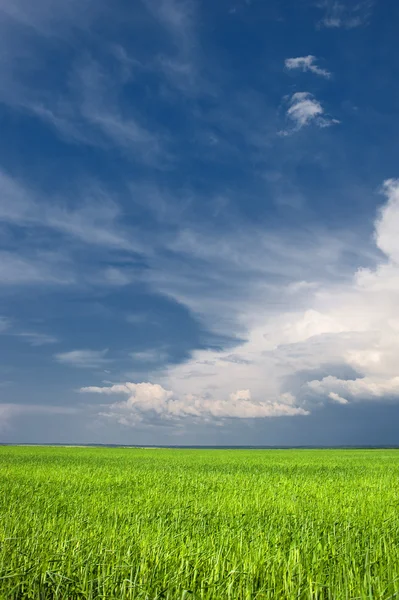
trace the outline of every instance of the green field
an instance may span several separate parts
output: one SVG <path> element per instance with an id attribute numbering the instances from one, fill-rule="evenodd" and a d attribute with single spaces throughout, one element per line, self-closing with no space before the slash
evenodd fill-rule
<path id="1" fill-rule="evenodd" d="M 399 599 L 399 450 L 164 450 L 26 447 L 0 447 L 0 598 L 5 599 L 162 599 L 350 599 Z"/>

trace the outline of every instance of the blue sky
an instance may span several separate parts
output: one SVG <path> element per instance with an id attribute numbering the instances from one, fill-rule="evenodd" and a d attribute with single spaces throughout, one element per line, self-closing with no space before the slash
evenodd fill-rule
<path id="1" fill-rule="evenodd" d="M 399 417 L 398 336 L 399 255 L 398 70 L 397 34 L 399 7 L 395 1 L 223 0 L 216 2 L 192 0 L 69 0 L 0 0 L 0 435 L 4 442 L 183 444 L 399 444 L 393 423 Z"/>

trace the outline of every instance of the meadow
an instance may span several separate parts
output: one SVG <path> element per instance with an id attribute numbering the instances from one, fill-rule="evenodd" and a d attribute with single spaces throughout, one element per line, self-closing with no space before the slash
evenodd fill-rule
<path id="1" fill-rule="evenodd" d="M 201 599 L 327 599 L 342 600 L 399 598 L 399 450 L 167 450 L 98 448 L 0 447 L 0 598 L 5 600 L 90 599 L 190 600 Z"/>

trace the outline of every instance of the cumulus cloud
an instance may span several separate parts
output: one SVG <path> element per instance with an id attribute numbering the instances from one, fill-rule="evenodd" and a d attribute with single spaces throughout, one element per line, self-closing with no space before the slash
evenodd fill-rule
<path id="1" fill-rule="evenodd" d="M 61 364 L 74 367 L 92 369 L 102 368 L 110 363 L 110 359 L 106 357 L 109 349 L 101 350 L 102 351 L 94 350 L 81 349 L 62 353 L 55 354 L 55 360 Z"/>
<path id="2" fill-rule="evenodd" d="M 331 74 L 328 70 L 318 67 L 316 63 L 316 57 L 312 55 L 306 56 L 293 58 L 289 58 L 285 60 L 285 67 L 289 70 L 300 70 L 304 72 L 308 71 L 320 76 L 327 78 L 331 78 Z"/>
<path id="3" fill-rule="evenodd" d="M 236 307 L 233 294 L 225 295 L 222 303 L 195 304 L 187 289 L 179 298 L 199 313 L 204 308 L 221 318 L 228 312 L 242 327 L 244 340 L 226 350 L 196 350 L 186 362 L 168 368 L 160 381 L 164 389 L 174 389 L 173 397 L 189 404 L 193 391 L 203 407 L 208 405 L 210 393 L 213 399 L 231 399 L 223 402 L 238 403 L 241 412 L 255 403 L 257 411 L 269 417 L 283 406 L 310 411 L 314 403 L 333 402 L 344 405 L 352 402 L 369 401 L 398 400 L 397 358 L 399 351 L 399 319 L 396 312 L 399 302 L 399 246 L 396 233 L 399 229 L 399 180 L 392 179 L 385 182 L 381 190 L 387 199 L 376 218 L 374 238 L 379 252 L 371 255 L 374 267 L 358 268 L 351 277 L 345 280 L 323 280 L 321 271 L 311 286 L 294 284 L 287 288 L 278 288 L 279 295 L 275 297 L 279 311 L 268 310 L 274 289 L 251 288 L 252 293 L 240 298 L 240 306 Z M 332 249 L 326 255 L 319 251 L 305 253 L 308 263 L 311 254 L 312 276 L 317 270 L 317 262 L 322 254 L 325 266 Z M 222 259 L 224 250 L 230 261 L 235 260 L 234 249 L 230 252 L 217 245 L 214 256 L 215 261 Z M 333 368 L 349 373 L 349 380 L 327 374 Z M 301 259 L 300 246 L 292 260 L 297 268 Z M 251 257 L 248 251 L 241 260 L 247 260 Z M 211 246 L 207 246 L 206 252 L 211 252 Z M 247 262 L 241 268 L 249 269 Z M 315 372 L 323 373 L 318 379 Z M 273 411 L 273 403 L 278 403 Z"/>
<path id="4" fill-rule="evenodd" d="M 399 243 L 397 226 L 399 221 L 399 179 L 387 179 L 382 186 L 382 193 L 386 196 L 387 201 L 380 210 L 376 225 L 375 236 L 377 245 L 390 259 L 392 263 L 399 264 Z"/>
<path id="5" fill-rule="evenodd" d="M 332 393 L 329 393 L 328 397 L 339 404 L 348 404 L 348 400 L 340 396 L 336 393 L 334 392 L 330 392 Z"/>
<path id="6" fill-rule="evenodd" d="M 219 242 L 201 244 L 186 235 L 184 248 L 222 274 L 228 269 L 236 274 L 241 288 L 230 288 L 221 296 L 198 292 L 199 278 L 193 286 L 192 275 L 157 279 L 158 288 L 183 303 L 207 322 L 231 331 L 231 323 L 243 332 L 241 340 L 224 350 L 195 350 L 185 362 L 170 366 L 158 373 L 157 383 L 127 383 L 102 387 L 83 388 L 82 392 L 89 392 L 109 396 L 120 394 L 127 396 L 126 401 L 109 403 L 101 408 L 103 415 L 126 424 L 174 421 L 186 418 L 203 420 L 237 418 L 265 418 L 286 415 L 307 415 L 314 405 L 330 402 L 345 405 L 354 402 L 399 400 L 399 380 L 397 376 L 397 358 L 399 351 L 399 320 L 396 312 L 399 301 L 399 248 L 396 232 L 399 228 L 399 180 L 386 180 L 381 189 L 387 200 L 376 217 L 374 238 L 378 250 L 372 253 L 373 266 L 357 269 L 351 277 L 332 280 L 326 273 L 327 262 L 338 249 L 323 238 L 321 247 L 294 245 L 291 256 L 289 243 L 284 246 L 284 261 L 274 265 L 280 277 L 290 255 L 295 272 L 286 273 L 292 285 L 283 287 L 255 286 L 257 279 L 245 278 L 255 264 L 259 266 L 259 253 L 268 248 L 269 263 L 279 245 L 268 238 L 265 248 L 261 239 L 256 238 L 257 257 L 252 257 L 251 244 L 237 236 L 231 248 Z M 311 255 L 312 285 L 306 285 L 310 278 L 295 277 L 303 259 L 308 268 Z M 242 294 L 243 281 L 247 281 L 250 293 Z M 269 308 L 274 297 L 278 311 Z M 241 243 L 248 250 L 241 253 Z M 348 380 L 337 373 L 347 373 Z"/>
<path id="7" fill-rule="evenodd" d="M 319 127 L 328 127 L 334 124 L 338 124 L 339 121 L 326 115 L 324 109 L 319 101 L 313 97 L 312 93 L 306 92 L 296 92 L 291 97 L 289 101 L 289 106 L 287 110 L 287 116 L 293 123 L 293 129 L 280 132 L 284 135 L 298 131 L 304 127 L 313 123 Z"/>
<path id="8" fill-rule="evenodd" d="M 321 395 L 326 394 L 335 400 L 337 395 L 349 401 L 361 401 L 387 399 L 399 401 L 399 378 L 397 374 L 397 366 L 399 322 L 397 315 L 397 308 L 399 300 L 399 245 L 397 234 L 399 223 L 399 180 L 390 179 L 385 181 L 382 190 L 387 200 L 380 210 L 375 226 L 375 238 L 378 248 L 384 253 L 386 258 L 381 260 L 374 269 L 359 269 L 355 275 L 352 287 L 336 296 L 334 300 L 336 304 L 334 309 L 331 301 L 329 318 L 340 328 L 347 331 L 347 342 L 341 353 L 341 360 L 358 372 L 363 376 L 352 380 L 341 380 L 331 376 L 309 383 L 309 387 Z M 362 344 L 356 344 L 354 331 L 361 334 Z"/>
<path id="9" fill-rule="evenodd" d="M 295 405 L 295 398 L 290 394 L 283 394 L 273 402 L 257 402 L 252 400 L 250 390 L 238 390 L 230 394 L 230 399 L 219 399 L 209 396 L 203 397 L 190 394 L 180 397 L 158 384 L 146 383 L 126 383 L 106 387 L 84 387 L 79 390 L 83 393 L 93 393 L 109 395 L 121 394 L 129 396 L 127 400 L 109 405 L 102 415 L 117 420 L 120 424 L 131 425 L 156 417 L 165 420 L 173 420 L 185 418 L 190 418 L 199 420 L 237 418 L 243 419 L 301 415 L 308 414 L 306 410 Z"/>
<path id="10" fill-rule="evenodd" d="M 240 400 L 249 401 L 251 400 L 251 395 L 250 390 L 246 389 L 247 390 L 238 390 L 230 395 L 230 398 L 232 402 L 236 402 Z"/>
<path id="11" fill-rule="evenodd" d="M 327 395 L 334 400 L 346 403 L 349 401 L 365 401 L 379 399 L 383 398 L 389 400 L 393 399 L 399 401 L 399 377 L 394 377 L 390 379 L 371 377 L 365 377 L 352 380 L 342 380 L 333 376 L 329 376 L 319 380 L 308 382 L 308 386 L 312 391 L 322 395 Z"/>

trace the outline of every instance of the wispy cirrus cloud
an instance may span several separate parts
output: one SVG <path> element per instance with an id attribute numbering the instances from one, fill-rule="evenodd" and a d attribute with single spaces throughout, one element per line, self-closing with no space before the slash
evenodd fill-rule
<path id="1" fill-rule="evenodd" d="M 126 59 L 112 51 L 111 45 L 106 59 L 100 64 L 85 47 L 65 60 L 64 48 L 79 47 L 77 39 L 95 19 L 103 20 L 110 16 L 105 2 L 84 0 L 84 8 L 74 0 L 67 5 L 57 0 L 51 3 L 46 0 L 38 0 L 33 11 L 30 2 L 18 0 L 14 3 L 7 0 L 1 0 L 0 11 L 0 73 L 3 83 L 0 93 L 0 102 L 19 112 L 35 117 L 53 129 L 63 140 L 73 144 L 86 145 L 105 151 L 120 151 L 124 157 L 148 166 L 164 168 L 165 164 L 170 162 L 169 142 L 161 127 L 152 127 L 146 120 L 142 113 L 124 101 L 126 83 Z M 64 83 L 55 90 L 50 81 L 38 83 L 29 76 L 41 61 L 45 50 L 60 56 L 59 67 Z M 97 45 L 93 36 L 92 46 Z"/>
<path id="2" fill-rule="evenodd" d="M 333 0 L 325 0 L 318 3 L 318 7 L 323 10 L 324 15 L 318 24 L 319 27 L 352 29 L 366 25 L 369 21 L 375 0 L 360 0 L 356 2 Z"/>
<path id="3" fill-rule="evenodd" d="M 107 357 L 108 349 L 100 350 L 79 349 L 56 354 L 54 357 L 58 363 L 72 367 L 87 369 L 96 369 L 103 368 L 111 363 L 111 359 Z"/>
<path id="4" fill-rule="evenodd" d="M 137 351 L 130 353 L 130 357 L 132 358 L 134 362 L 155 364 L 156 363 L 166 363 L 169 358 L 169 354 L 164 346 L 159 348 L 153 348 L 141 351 Z"/>
<path id="5" fill-rule="evenodd" d="M 43 346 L 49 344 L 53 344 L 59 342 L 56 337 L 46 333 L 35 331 L 27 331 L 21 330 L 21 327 L 12 319 L 2 316 L 0 319 L 0 333 L 19 338 L 24 340 L 32 346 L 37 347 Z"/>
<path id="6" fill-rule="evenodd" d="M 13 335 L 27 341 L 30 345 L 34 347 L 38 347 L 55 344 L 59 341 L 55 336 L 48 334 L 35 331 L 25 331 L 21 332 L 17 332 Z"/>
<path id="7" fill-rule="evenodd" d="M 194 30 L 195 30 L 195 20 L 196 6 L 194 0 L 142 0 L 145 6 L 149 9 L 152 14 L 171 35 L 180 52 L 185 53 L 189 53 L 196 42 Z"/>
<path id="8" fill-rule="evenodd" d="M 319 76 L 327 78 L 327 79 L 331 77 L 331 73 L 327 70 L 319 67 L 316 63 L 317 60 L 315 56 L 311 55 L 306 56 L 293 58 L 289 58 L 285 60 L 285 67 L 289 70 L 299 70 L 303 72 L 310 72 Z"/>
<path id="9" fill-rule="evenodd" d="M 14 252 L 8 251 L 0 251 L 0 284 L 6 286 L 16 286 L 30 284 L 69 285 L 75 281 L 75 277 L 67 261 L 65 261 L 65 256 L 54 253 L 41 252 L 37 250 L 33 252 L 21 251 Z"/>
<path id="10" fill-rule="evenodd" d="M 67 198 L 61 198 L 58 202 L 53 199 L 46 199 L 30 188 L 23 182 L 16 180 L 0 169 L 0 222 L 21 227 L 36 227 L 47 228 L 75 239 L 86 244 L 133 251 L 138 249 L 123 229 L 120 222 L 122 215 L 119 207 L 107 194 L 101 187 L 87 188 L 81 202 L 73 208 Z"/>
<path id="11" fill-rule="evenodd" d="M 149 166 L 162 168 L 171 161 L 168 134 L 161 127 L 155 128 L 145 123 L 144 117 L 133 107 L 129 110 L 123 109 L 118 98 L 124 94 L 124 87 L 127 83 L 117 67 L 107 68 L 88 56 L 71 66 L 68 77 L 70 84 L 61 100 L 49 94 L 46 100 L 33 100 L 26 104 L 25 108 L 53 128 L 66 140 L 74 143 L 91 145 L 105 150 L 115 148 L 119 149 L 126 157 Z"/>
<path id="12" fill-rule="evenodd" d="M 53 194 L 49 191 L 41 192 L 32 183 L 11 176 L 0 168 L 0 222 L 4 235 L 4 249 L 0 251 L 0 283 L 9 287 L 23 285 L 81 285 L 101 287 L 122 288 L 138 278 L 135 263 L 139 256 L 146 255 L 151 256 L 153 249 L 143 231 L 138 229 L 133 222 L 127 223 L 118 197 L 97 183 L 87 182 L 76 186 L 75 190 L 69 188 L 64 192 L 58 189 Z M 51 251 L 42 249 L 51 240 Z M 82 245 L 89 250 L 82 256 L 81 251 Z M 130 197 L 130 190 L 125 193 Z"/>
<path id="13" fill-rule="evenodd" d="M 98 11 L 103 9 L 104 5 L 100 2 L 95 2 L 92 0 L 83 0 L 82 2 L 75 0 L 71 0 L 67 3 L 57 0 L 52 1 L 46 0 L 37 0 L 34 5 L 28 0 L 0 0 L 0 20 L 6 26 L 13 22 L 33 30 L 42 35 L 46 35 L 50 37 L 55 37 L 62 34 L 65 30 L 65 26 L 72 26 L 78 28 L 87 26 Z M 79 13 L 81 18 L 76 18 Z"/>

